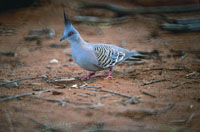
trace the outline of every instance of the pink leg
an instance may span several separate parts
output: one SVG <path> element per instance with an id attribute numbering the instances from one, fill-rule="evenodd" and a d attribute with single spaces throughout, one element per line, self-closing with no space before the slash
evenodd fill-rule
<path id="1" fill-rule="evenodd" d="M 94 75 L 95 75 L 95 72 L 90 73 L 89 75 L 81 77 L 80 79 L 82 80 L 89 79 Z"/>
<path id="2" fill-rule="evenodd" d="M 103 79 L 107 79 L 113 77 L 111 75 L 113 71 L 111 67 L 108 73 L 108 75 Z"/>

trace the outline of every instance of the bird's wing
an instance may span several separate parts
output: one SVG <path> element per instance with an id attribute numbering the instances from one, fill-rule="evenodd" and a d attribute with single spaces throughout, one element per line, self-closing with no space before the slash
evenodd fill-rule
<path id="1" fill-rule="evenodd" d="M 125 58 L 127 50 L 121 48 L 116 46 L 103 44 L 95 44 L 94 46 L 94 50 L 96 57 L 98 61 L 98 65 L 103 68 L 110 68 L 114 66 L 116 64 L 120 62 Z"/>

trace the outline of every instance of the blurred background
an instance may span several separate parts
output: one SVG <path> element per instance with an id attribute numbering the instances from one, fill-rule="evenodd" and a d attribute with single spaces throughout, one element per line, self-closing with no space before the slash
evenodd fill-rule
<path id="1" fill-rule="evenodd" d="M 8 131 L 13 132 L 67 132 L 130 132 L 134 131 L 149 132 L 178 132 L 182 131 L 191 132 L 197 132 L 200 128 L 200 116 L 199 112 L 200 106 L 200 91 L 199 87 L 200 81 L 200 1 L 198 0 L 14 0 L 0 0 L 0 131 L 4 132 Z M 74 27 L 78 30 L 85 41 L 93 43 L 103 43 L 116 45 L 131 50 L 135 50 L 147 56 L 138 60 L 126 62 L 115 67 L 113 74 L 111 79 L 105 80 L 103 78 L 107 71 L 98 72 L 96 76 L 89 80 L 80 81 L 79 77 L 87 75 L 88 71 L 83 70 L 73 61 L 71 47 L 67 41 L 59 42 L 64 30 L 64 23 L 63 10 L 65 10 Z"/>

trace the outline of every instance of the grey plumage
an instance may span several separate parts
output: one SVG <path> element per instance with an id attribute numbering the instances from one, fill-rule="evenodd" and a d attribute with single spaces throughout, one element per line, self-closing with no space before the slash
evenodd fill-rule
<path id="1" fill-rule="evenodd" d="M 110 76 L 112 72 L 112 68 L 117 64 L 123 62 L 127 59 L 135 54 L 134 52 L 131 52 L 126 49 L 116 46 L 108 44 L 95 44 L 89 43 L 84 41 L 77 30 L 73 27 L 71 23 L 65 14 L 64 12 L 65 28 L 64 34 L 63 37 L 59 40 L 63 40 L 65 39 L 70 42 L 70 43 L 72 47 L 72 56 L 76 63 L 83 68 L 89 71 L 90 71 L 94 72 L 84 78 L 83 76 L 83 79 L 87 79 L 94 75 L 96 71 L 100 71 L 101 70 L 110 68 L 110 70 L 106 78 L 110 77 Z"/>
<path id="2" fill-rule="evenodd" d="M 121 62 L 122 62 L 129 57 L 129 53 L 130 53 L 128 50 L 124 49 L 121 48 L 113 45 L 103 44 L 94 44 L 94 48 L 95 54 L 99 63 L 97 64 L 100 66 L 105 69 L 108 68 L 114 67 L 117 64 Z"/>

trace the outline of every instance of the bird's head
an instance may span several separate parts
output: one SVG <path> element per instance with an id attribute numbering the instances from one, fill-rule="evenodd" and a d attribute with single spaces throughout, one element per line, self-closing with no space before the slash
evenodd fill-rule
<path id="1" fill-rule="evenodd" d="M 80 38 L 78 37 L 80 36 L 78 31 L 74 28 L 71 22 L 68 18 L 65 12 L 64 13 L 64 18 L 65 28 L 63 36 L 60 38 L 60 41 L 65 40 L 71 41 L 75 41 Z"/>

